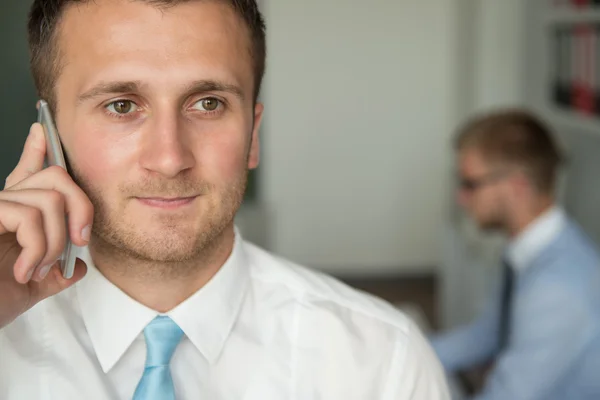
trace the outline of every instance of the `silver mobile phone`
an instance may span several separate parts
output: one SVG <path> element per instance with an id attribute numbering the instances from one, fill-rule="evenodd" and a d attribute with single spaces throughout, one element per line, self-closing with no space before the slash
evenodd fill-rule
<path id="1" fill-rule="evenodd" d="M 38 104 L 38 121 L 43 127 L 45 133 L 46 143 L 46 162 L 47 166 L 52 166 L 57 165 L 67 170 L 67 166 L 65 160 L 60 139 L 51 114 L 49 106 L 46 101 L 40 100 Z M 67 222 L 66 244 L 60 259 L 60 265 L 62 274 L 64 278 L 69 279 L 73 276 L 77 254 L 77 246 L 73 245 L 70 239 L 69 231 Z"/>

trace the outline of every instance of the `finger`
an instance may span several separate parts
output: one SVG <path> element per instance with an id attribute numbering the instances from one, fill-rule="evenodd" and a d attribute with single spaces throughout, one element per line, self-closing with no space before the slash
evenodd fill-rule
<path id="1" fill-rule="evenodd" d="M 0 192 L 0 200 L 23 204 L 40 210 L 42 214 L 42 219 L 46 242 L 46 253 L 33 275 L 34 280 L 38 276 L 40 271 L 44 270 L 47 273 L 51 265 L 55 263 L 62 253 L 66 242 L 65 202 L 62 194 L 56 191 L 51 190 L 31 189 L 12 191 L 7 190 Z"/>
<path id="2" fill-rule="evenodd" d="M 62 194 L 65 202 L 65 211 L 68 216 L 68 224 L 69 234 L 72 242 L 78 246 L 85 246 L 89 241 L 91 233 L 91 227 L 93 219 L 93 206 L 85 193 L 74 182 L 67 172 L 62 168 L 58 166 L 51 166 L 21 181 L 8 190 L 15 191 L 15 190 L 38 189 L 53 190 Z"/>
<path id="3" fill-rule="evenodd" d="M 46 240 L 44 232 L 42 214 L 39 209 L 21 204 L 2 200 L 0 203 L 0 235 L 10 232 L 16 233 L 16 240 L 22 249 L 13 267 L 14 274 L 17 281 L 21 283 L 27 283 L 31 278 L 34 270 L 43 258 L 46 253 Z"/>
<path id="4" fill-rule="evenodd" d="M 32 282 L 32 293 L 33 301 L 36 303 L 44 299 L 54 295 L 66 289 L 82 279 L 87 274 L 87 266 L 81 259 L 77 259 L 76 262 L 73 276 L 69 279 L 65 279 L 63 276 L 58 263 L 54 264 L 46 278 L 40 282 Z"/>
<path id="5" fill-rule="evenodd" d="M 5 184 L 5 188 L 8 188 L 14 185 L 41 170 L 42 170 L 46 153 L 46 143 L 42 125 L 38 123 L 35 123 L 31 126 L 29 134 L 25 142 L 23 151 L 16 167 L 9 175 L 6 179 Z"/>

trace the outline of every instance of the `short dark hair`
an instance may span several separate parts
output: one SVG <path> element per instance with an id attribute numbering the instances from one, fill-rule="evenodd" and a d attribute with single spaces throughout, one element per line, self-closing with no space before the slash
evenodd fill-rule
<path id="1" fill-rule="evenodd" d="M 30 55 L 30 67 L 39 96 L 45 99 L 54 107 L 56 103 L 54 91 L 54 85 L 60 73 L 61 67 L 59 57 L 59 51 L 56 41 L 57 27 L 67 6 L 74 4 L 83 4 L 91 0 L 34 0 L 30 10 L 28 24 L 28 35 Z M 246 24 L 250 33 L 251 53 L 254 65 L 254 100 L 258 98 L 266 64 L 266 50 L 265 23 L 263 17 L 258 8 L 256 0 L 203 0 L 207 1 L 219 1 L 228 4 Z M 194 0 L 136 0 L 159 7 L 166 8 Z"/>
<path id="2" fill-rule="evenodd" d="M 458 151 L 469 148 L 476 148 L 488 161 L 514 165 L 523 169 L 536 189 L 543 193 L 551 193 L 555 187 L 557 172 L 564 160 L 564 156 L 553 138 L 553 134 L 550 129 L 539 117 L 528 111 L 517 109 L 507 109 L 479 115 L 468 121 L 459 131 L 455 141 L 455 147 Z"/>

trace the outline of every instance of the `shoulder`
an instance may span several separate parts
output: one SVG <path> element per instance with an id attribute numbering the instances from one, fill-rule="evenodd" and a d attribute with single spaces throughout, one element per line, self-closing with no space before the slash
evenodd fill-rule
<path id="1" fill-rule="evenodd" d="M 353 288 L 333 277 L 297 264 L 267 252 L 253 245 L 247 245 L 246 249 L 250 263 L 252 285 L 262 293 L 257 295 L 263 297 L 266 292 L 269 299 L 277 298 L 276 306 L 270 305 L 274 302 L 266 301 L 270 313 L 295 317 L 286 320 L 295 326 L 288 331 L 296 332 L 303 347 L 310 348 L 323 353 L 335 353 L 337 357 L 347 357 L 351 355 L 354 359 L 377 360 L 383 363 L 394 363 L 401 359 L 412 364 L 416 348 L 428 346 L 420 329 L 404 312 L 380 298 Z"/>
<path id="2" fill-rule="evenodd" d="M 549 255 L 553 256 L 558 261 L 572 261 L 576 259 L 581 263 L 591 264 L 597 267 L 600 263 L 600 257 L 597 245 L 581 227 L 578 223 L 571 219 L 567 219 L 564 227 L 557 239 L 552 244 L 549 248 Z"/>
<path id="3" fill-rule="evenodd" d="M 573 318 L 579 317 L 582 321 L 596 317 L 600 308 L 600 259 L 596 246 L 584 231 L 572 220 L 568 220 L 567 224 L 555 241 L 537 258 L 531 270 L 525 274 L 522 288 L 524 297 L 523 306 L 541 315 L 545 309 L 547 316 L 555 316 L 560 313 Z"/>
<path id="4" fill-rule="evenodd" d="M 536 280 L 541 284 L 558 284 L 565 289 L 574 284 L 574 290 L 581 290 L 581 286 L 585 286 L 594 281 L 600 280 L 600 258 L 597 246 L 578 224 L 569 218 L 563 229 L 559 235 L 535 261 L 539 268 L 534 268 Z"/>
<path id="5" fill-rule="evenodd" d="M 351 287 L 338 279 L 319 271 L 302 266 L 284 258 L 279 257 L 247 242 L 245 248 L 250 264 L 252 279 L 260 284 L 282 292 L 290 301 L 302 305 L 306 310 L 319 311 L 333 315 L 343 315 L 357 319 L 361 319 L 383 328 L 403 334 L 408 334 L 411 329 L 411 320 L 398 309 L 389 303 L 377 297 Z"/>
<path id="6" fill-rule="evenodd" d="M 360 388 L 373 387 L 371 394 L 381 390 L 388 394 L 394 393 L 394 398 L 413 398 L 448 399 L 443 370 L 430 345 L 419 328 L 409 317 L 388 302 L 353 288 L 335 278 L 276 256 L 248 243 L 245 247 L 251 273 L 252 285 L 258 287 L 271 298 L 277 298 L 277 306 L 270 310 L 273 314 L 294 315 L 291 329 L 285 329 L 290 333 L 293 346 L 301 348 L 298 362 L 305 360 L 315 380 L 334 372 Z M 316 353 L 320 363 L 308 362 Z"/>

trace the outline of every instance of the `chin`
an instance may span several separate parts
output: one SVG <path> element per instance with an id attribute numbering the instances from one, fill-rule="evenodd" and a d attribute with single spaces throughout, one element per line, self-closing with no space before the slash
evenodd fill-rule
<path id="1" fill-rule="evenodd" d="M 496 221 L 485 221 L 481 222 L 481 221 L 477 223 L 481 231 L 493 233 L 498 232 L 503 230 L 503 225 L 500 223 Z"/>
<path id="2" fill-rule="evenodd" d="M 215 245 L 228 225 L 223 220 L 215 221 L 210 220 L 200 221 L 183 221 L 179 219 L 167 221 L 147 220 L 143 226 L 136 224 L 118 223 L 112 219 L 110 224 L 95 227 L 98 235 L 104 243 L 126 256 L 135 259 L 160 263 L 170 263 L 187 262 L 204 257 L 208 250 Z"/>

